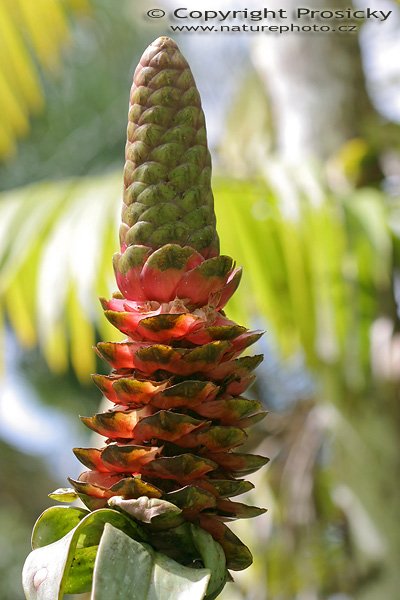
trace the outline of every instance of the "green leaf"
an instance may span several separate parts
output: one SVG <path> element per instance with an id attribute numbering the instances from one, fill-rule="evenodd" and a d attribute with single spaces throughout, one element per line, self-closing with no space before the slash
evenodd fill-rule
<path id="1" fill-rule="evenodd" d="M 89 514 L 87 510 L 76 507 L 55 506 L 49 508 L 43 512 L 36 522 L 33 529 L 31 542 L 33 550 L 53 543 L 60 539 L 77 526 L 81 520 Z"/>
<path id="2" fill-rule="evenodd" d="M 27 600 L 61 600 L 62 596 L 62 584 L 64 573 L 68 565 L 72 560 L 72 556 L 73 548 L 70 547 L 77 531 L 73 530 L 59 540 L 51 544 L 38 548 L 31 553 L 26 560 L 23 570 L 22 578 L 23 580 L 23 587 Z"/>
<path id="3" fill-rule="evenodd" d="M 107 524 L 99 546 L 93 578 L 93 587 L 91 600 L 185 600 L 200 600 L 204 598 L 210 576 L 209 569 L 197 569 L 185 567 L 130 538 L 111 525 Z"/>
<path id="4" fill-rule="evenodd" d="M 89 547 L 98 544 L 104 528 L 105 524 L 109 523 L 122 530 L 129 535 L 136 538 L 144 540 L 146 537 L 142 529 L 131 519 L 118 511 L 104 508 L 89 513 L 85 519 L 80 524 L 77 529 L 79 536 L 78 546 Z"/>
<path id="5" fill-rule="evenodd" d="M 168 570 L 169 574 L 165 581 L 171 586 L 171 597 L 179 599 L 186 589 L 185 578 L 194 586 L 194 595 L 200 588 L 202 595 L 194 596 L 202 599 L 207 588 L 207 600 L 215 598 L 225 585 L 227 574 L 225 556 L 221 546 L 205 531 L 195 526 L 186 524 L 186 542 L 193 548 L 183 557 L 187 560 L 198 555 L 206 569 L 194 569 L 183 566 L 173 560 L 138 543 L 132 546 L 125 540 L 144 539 L 143 531 L 123 513 L 109 509 L 101 509 L 90 513 L 80 508 L 60 506 L 51 508 L 44 512 L 36 523 L 32 538 L 33 552 L 29 555 L 24 568 L 24 589 L 29 600 L 61 599 L 64 593 L 82 593 L 90 590 L 94 568 L 99 569 L 96 555 L 99 547 L 105 555 L 98 559 L 105 563 L 107 555 L 109 560 L 106 569 L 107 577 L 101 571 L 99 578 L 105 577 L 113 580 L 106 585 L 109 600 L 114 600 L 113 594 L 119 594 L 118 582 L 113 581 L 124 577 L 117 574 L 129 567 L 130 561 L 134 560 L 136 566 L 132 573 L 127 572 L 126 576 L 130 583 L 125 589 L 136 589 L 133 599 L 161 600 L 169 596 L 159 595 L 162 581 L 164 591 L 164 570 Z M 143 498 L 138 501 L 124 501 L 120 499 L 112 504 L 149 523 L 161 519 L 179 516 L 181 510 L 170 502 Z M 113 563 L 112 557 L 118 550 L 124 555 L 124 563 L 117 557 Z M 120 535 L 116 538 L 124 540 L 120 548 L 115 541 L 116 530 Z M 140 577 L 140 585 L 131 581 L 130 577 Z M 148 596 L 140 586 L 148 585 Z M 107 530 L 111 532 L 103 543 L 103 538 Z M 128 550 L 134 554 L 134 559 L 127 556 Z M 92 600 L 105 597 L 93 595 Z M 118 569 L 113 568 L 118 562 Z M 122 596 L 115 595 L 116 600 Z"/>
<path id="6" fill-rule="evenodd" d="M 212 536 L 202 528 L 191 525 L 191 533 L 193 541 L 201 556 L 204 566 L 210 570 L 211 574 L 207 590 L 206 600 L 211 600 L 217 597 L 224 587 L 227 580 L 226 561 L 225 554 L 220 544 L 214 540 Z"/>
<path id="7" fill-rule="evenodd" d="M 145 535 L 133 521 L 118 511 L 107 509 L 102 509 L 89 513 L 82 509 L 70 507 L 52 507 L 42 514 L 35 526 L 32 538 L 32 545 L 34 549 L 26 560 L 23 571 L 23 585 L 27 600 L 61 600 L 65 592 L 70 591 L 81 593 L 87 591 L 94 567 L 95 548 L 99 543 L 106 523 L 110 523 L 123 530 L 130 535 L 140 539 L 145 539 Z M 65 535 L 67 529 L 71 530 Z"/>
<path id="8" fill-rule="evenodd" d="M 67 503 L 76 501 L 79 498 L 77 493 L 71 488 L 58 488 L 53 492 L 47 495 L 52 499 L 61 502 L 65 502 Z"/>
<path id="9" fill-rule="evenodd" d="M 190 527 L 190 523 L 186 521 L 181 526 L 160 531 L 149 531 L 149 543 L 158 551 L 183 564 L 188 564 L 193 561 L 196 561 L 200 559 L 199 551 L 195 548 L 192 537 Z"/>
<path id="10" fill-rule="evenodd" d="M 77 594 L 87 592 L 91 590 L 95 561 L 98 549 L 98 545 L 85 548 L 76 548 L 65 585 L 65 593 L 70 594 Z"/>

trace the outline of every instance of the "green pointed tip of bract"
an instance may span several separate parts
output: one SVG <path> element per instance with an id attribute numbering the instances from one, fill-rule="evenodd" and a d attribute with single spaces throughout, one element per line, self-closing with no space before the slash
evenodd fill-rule
<path id="1" fill-rule="evenodd" d="M 160 37 L 151 44 L 144 53 L 135 72 L 130 97 L 124 177 L 124 206 L 122 215 L 121 242 L 123 247 L 131 245 L 143 245 L 155 249 L 169 243 L 173 243 L 194 248 L 207 258 L 219 255 L 219 241 L 216 228 L 213 196 L 211 188 L 211 158 L 208 150 L 204 115 L 198 90 L 188 64 L 174 41 L 167 37 Z"/>

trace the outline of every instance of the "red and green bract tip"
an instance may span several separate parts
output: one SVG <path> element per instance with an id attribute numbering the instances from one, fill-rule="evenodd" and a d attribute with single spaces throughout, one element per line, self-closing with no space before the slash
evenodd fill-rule
<path id="1" fill-rule="evenodd" d="M 257 516 L 265 511 L 230 499 L 254 487 L 244 477 L 268 462 L 264 457 L 238 452 L 237 448 L 247 440 L 247 428 L 265 416 L 260 402 L 241 396 L 254 379 L 253 373 L 263 356 L 239 356 L 262 335 L 238 325 L 225 316 L 223 308 L 239 284 L 241 273 L 231 258 L 220 254 L 210 181 L 211 164 L 200 97 L 189 67 L 174 41 L 162 36 L 146 49 L 135 72 L 130 98 L 124 178 L 124 200 L 120 233 L 121 253 L 114 256 L 114 267 L 119 291 L 111 299 L 102 301 L 107 319 L 127 336 L 123 342 L 99 342 L 96 352 L 113 367 L 110 376 L 94 375 L 94 382 L 115 406 L 112 410 L 82 419 L 87 426 L 106 438 L 104 448 L 75 449 L 76 456 L 88 469 L 72 485 L 90 511 L 104 507 L 113 496 L 134 499 L 144 496 L 166 500 L 180 508 L 184 518 L 208 531 L 223 546 L 228 568 L 240 571 L 252 563 L 251 553 L 225 523 L 230 520 Z"/>

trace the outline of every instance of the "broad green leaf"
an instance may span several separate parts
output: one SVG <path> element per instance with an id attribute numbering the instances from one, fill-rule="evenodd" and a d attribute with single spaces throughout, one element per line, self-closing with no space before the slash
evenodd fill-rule
<path id="1" fill-rule="evenodd" d="M 229 574 L 226 568 L 226 561 L 225 554 L 220 544 L 214 540 L 212 536 L 204 530 L 187 522 L 181 526 L 150 534 L 150 540 L 153 547 L 180 562 L 202 561 L 205 567 L 210 570 L 210 579 L 207 591 L 206 600 L 211 600 L 216 597 L 229 579 Z"/>
<path id="2" fill-rule="evenodd" d="M 92 586 L 93 573 L 94 569 L 95 561 L 99 545 L 81 548 L 75 548 L 74 555 L 68 574 L 65 586 L 65 593 L 70 594 L 78 594 L 90 591 Z"/>
<path id="3" fill-rule="evenodd" d="M 73 548 L 71 545 L 76 532 L 74 529 L 57 541 L 39 548 L 30 553 L 24 565 L 22 577 L 23 581 L 23 587 L 27 600 L 61 600 L 62 596 L 62 582 L 65 570 L 72 560 Z"/>
<path id="4" fill-rule="evenodd" d="M 114 526 L 124 531 L 128 534 L 136 538 L 143 539 L 147 539 L 142 529 L 133 521 L 125 515 L 117 511 L 110 509 L 99 509 L 89 513 L 81 522 L 77 528 L 77 532 L 79 535 L 78 547 L 88 547 L 97 545 L 106 523 L 110 523 Z"/>
<path id="5" fill-rule="evenodd" d="M 61 600 L 65 591 L 80 593 L 87 591 L 94 566 L 94 557 L 106 524 L 111 523 L 116 527 L 139 539 L 145 539 L 145 535 L 133 521 L 118 511 L 107 509 L 102 509 L 89 513 L 85 510 L 72 507 L 51 507 L 39 519 L 34 529 L 32 540 L 33 551 L 26 560 L 23 572 L 23 586 L 28 600 Z"/>
<path id="6" fill-rule="evenodd" d="M 100 543 L 96 560 L 93 578 L 92 600 L 188 600 L 202 600 L 205 595 L 210 575 L 209 569 L 197 569 L 185 567 L 165 556 L 153 551 L 149 546 L 145 546 L 127 536 L 122 532 L 107 523 Z"/>
<path id="7" fill-rule="evenodd" d="M 36 522 L 33 529 L 31 542 L 33 550 L 50 544 L 60 539 L 77 526 L 89 513 L 87 510 L 77 507 L 54 506 L 45 510 Z"/>
<path id="8" fill-rule="evenodd" d="M 209 600 L 216 598 L 223 588 L 227 580 L 226 561 L 225 554 L 220 544 L 214 540 L 212 536 L 202 528 L 191 525 L 191 533 L 194 544 L 201 555 L 204 566 L 210 570 L 210 578 L 208 586 L 206 599 Z"/>

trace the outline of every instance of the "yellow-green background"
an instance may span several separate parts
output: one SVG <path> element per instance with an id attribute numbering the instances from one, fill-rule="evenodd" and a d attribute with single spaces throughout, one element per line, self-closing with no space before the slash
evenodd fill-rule
<path id="1" fill-rule="evenodd" d="M 185 33 L 179 39 L 206 95 L 206 118 L 212 124 L 215 200 L 222 249 L 244 267 L 243 283 L 228 308 L 229 316 L 250 327 L 267 329 L 258 350 L 266 355 L 251 393 L 261 398 L 271 414 L 256 427 L 248 447 L 271 457 L 271 465 L 253 478 L 257 486 L 249 501 L 270 508 L 266 516 L 234 526 L 255 554 L 254 566 L 227 587 L 221 598 L 233 600 L 396 600 L 399 586 L 400 528 L 398 522 L 400 340 L 398 311 L 400 251 L 400 209 L 398 201 L 399 159 L 398 124 L 375 104 L 365 117 L 356 140 L 352 129 L 331 155 L 304 156 L 304 162 L 288 165 L 279 151 L 276 134 L 282 124 L 275 122 L 267 82 L 256 69 L 255 37 L 240 40 L 242 61 L 226 61 L 226 78 L 236 82 L 228 88 L 222 77 L 219 92 L 210 57 L 221 36 L 204 38 L 206 67 L 201 69 L 201 45 L 191 46 Z M 151 22 L 142 15 L 153 3 L 129 0 L 0 0 L 0 326 L 4 386 L 0 404 L 0 593 L 1 600 L 21 600 L 20 570 L 29 548 L 30 529 L 38 513 L 50 504 L 46 495 L 80 467 L 67 458 L 71 447 L 88 441 L 76 415 L 94 413 L 101 397 L 90 383 L 90 373 L 107 367 L 97 363 L 91 346 L 99 339 L 115 339 L 116 333 L 102 316 L 97 298 L 112 291 L 111 254 L 116 251 L 127 98 L 133 69 L 144 48 L 157 36 L 168 32 L 165 22 Z M 368 63 L 357 83 L 360 99 L 370 84 Z M 311 79 L 307 92 L 324 101 L 320 81 Z M 327 69 L 347 56 L 332 53 Z M 222 107 L 212 100 L 218 94 L 228 95 Z M 208 68 L 213 89 L 209 92 L 204 72 Z M 399 83 L 388 81 L 393 93 Z"/>

